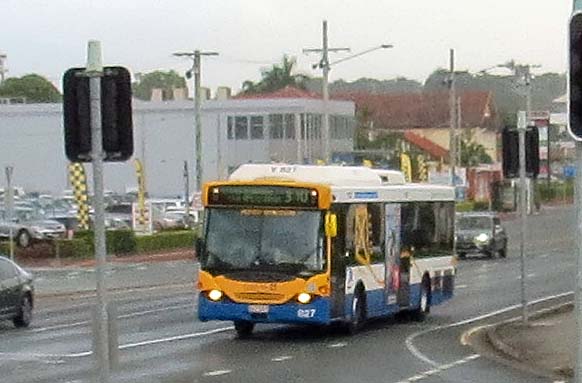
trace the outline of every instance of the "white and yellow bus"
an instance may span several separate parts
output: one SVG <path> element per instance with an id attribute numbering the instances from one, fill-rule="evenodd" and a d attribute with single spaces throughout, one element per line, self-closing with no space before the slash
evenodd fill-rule
<path id="1" fill-rule="evenodd" d="M 451 187 L 423 184 L 405 184 L 402 173 L 377 171 L 363 167 L 248 164 L 237 169 L 228 181 L 207 183 L 202 190 L 205 209 L 203 236 L 196 246 L 201 267 L 198 284 L 200 291 L 198 315 L 201 321 L 216 320 L 233 321 L 240 337 L 251 334 L 256 323 L 271 323 L 328 324 L 334 321 L 343 321 L 351 331 L 358 330 L 366 319 L 394 314 L 405 310 L 422 320 L 432 307 L 453 297 L 455 271 L 454 242 L 454 191 Z"/>

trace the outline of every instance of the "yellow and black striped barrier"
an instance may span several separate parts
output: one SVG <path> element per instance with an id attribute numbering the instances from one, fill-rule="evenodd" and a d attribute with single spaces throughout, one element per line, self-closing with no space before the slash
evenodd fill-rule
<path id="1" fill-rule="evenodd" d="M 69 172 L 69 181 L 72 187 L 74 197 L 78 207 L 77 213 L 78 227 L 83 230 L 88 230 L 90 221 L 89 212 L 88 195 L 87 180 L 84 167 L 82 163 L 70 163 L 68 168 Z"/>

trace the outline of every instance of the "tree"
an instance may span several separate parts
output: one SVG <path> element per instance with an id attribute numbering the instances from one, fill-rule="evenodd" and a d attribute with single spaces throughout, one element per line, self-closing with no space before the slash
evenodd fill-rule
<path id="1" fill-rule="evenodd" d="M 466 167 L 472 167 L 477 166 L 481 164 L 489 164 L 493 163 L 491 157 L 487 154 L 484 146 L 475 142 L 471 139 L 462 139 L 461 142 L 461 166 Z"/>
<path id="2" fill-rule="evenodd" d="M 25 103 L 56 103 L 61 102 L 62 96 L 56 87 L 49 81 L 45 78 L 37 74 L 29 74 L 19 78 L 8 78 L 0 87 L 0 97 L 6 97 L 13 98 L 20 97 L 25 98 Z"/>
<path id="3" fill-rule="evenodd" d="M 275 91 L 286 87 L 287 86 L 293 86 L 302 89 L 306 89 L 305 84 L 309 77 L 307 75 L 294 73 L 294 69 L 296 65 L 296 58 L 284 55 L 281 64 L 275 64 L 269 69 L 262 71 L 260 81 L 255 83 L 255 82 L 248 80 L 242 83 L 243 94 L 265 93 Z"/>
<path id="4" fill-rule="evenodd" d="M 139 80 L 132 85 L 132 89 L 134 97 L 146 101 L 150 101 L 153 88 L 154 89 L 161 89 L 164 94 L 168 95 L 172 95 L 174 89 L 181 89 L 187 87 L 185 78 L 181 76 L 174 70 L 168 71 L 156 71 L 144 74 L 140 76 Z"/>

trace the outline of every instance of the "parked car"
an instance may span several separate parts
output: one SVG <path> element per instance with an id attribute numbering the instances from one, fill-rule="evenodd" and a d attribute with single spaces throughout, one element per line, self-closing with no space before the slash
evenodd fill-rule
<path id="1" fill-rule="evenodd" d="M 169 212 L 162 213 L 161 216 L 154 220 L 153 226 L 156 231 L 178 229 L 183 229 L 187 228 L 187 224 L 185 214 L 178 211 L 167 211 Z"/>
<path id="2" fill-rule="evenodd" d="M 10 229 L 12 229 L 13 238 L 18 246 L 25 248 L 37 241 L 45 241 L 65 237 L 65 226 L 57 221 L 45 218 L 40 212 L 34 209 L 26 208 L 19 208 L 14 210 L 14 214 L 11 221 L 8 220 L 6 210 L 0 210 L 0 238 L 9 238 L 10 234 Z"/>
<path id="3" fill-rule="evenodd" d="M 12 320 L 16 327 L 27 327 L 31 324 L 34 304 L 34 295 L 33 276 L 5 257 L 0 256 L 0 320 Z"/>
<path id="4" fill-rule="evenodd" d="M 132 203 L 119 203 L 117 204 L 110 205 L 105 208 L 105 216 L 106 224 L 109 223 L 110 228 L 114 229 L 127 228 L 132 228 Z"/>
<path id="5" fill-rule="evenodd" d="M 472 212 L 470 213 L 461 213 L 457 214 L 456 225 L 456 245 L 457 253 L 460 258 L 464 258 L 468 253 L 477 252 L 492 257 L 497 254 L 504 259 L 507 255 L 507 247 L 508 239 L 505 231 L 501 224 L 500 218 L 494 213 L 486 212 Z"/>

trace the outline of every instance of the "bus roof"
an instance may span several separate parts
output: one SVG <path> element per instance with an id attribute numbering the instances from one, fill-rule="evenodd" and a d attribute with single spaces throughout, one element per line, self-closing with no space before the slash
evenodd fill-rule
<path id="1" fill-rule="evenodd" d="M 323 184 L 331 186 L 380 186 L 383 184 L 382 179 L 377 171 L 366 167 L 352 166 L 326 166 L 304 165 L 276 164 L 244 164 L 235 170 L 231 175 L 229 179 L 239 181 L 251 181 L 271 179 L 272 180 L 282 180 L 299 182 Z M 390 177 L 385 178 L 397 182 L 398 177 L 394 175 L 401 172 L 390 171 Z"/>
<path id="2" fill-rule="evenodd" d="M 324 166 L 280 164 L 243 164 L 231 174 L 229 181 L 286 181 L 327 185 L 331 187 L 334 203 L 374 202 L 379 201 L 455 201 L 454 189 L 449 186 L 426 184 L 405 183 L 403 175 L 400 171 L 373 169 L 367 167 L 347 166 Z"/>

